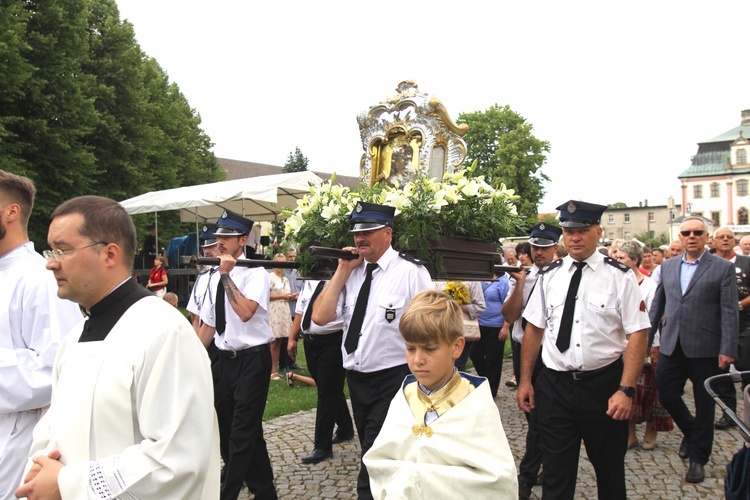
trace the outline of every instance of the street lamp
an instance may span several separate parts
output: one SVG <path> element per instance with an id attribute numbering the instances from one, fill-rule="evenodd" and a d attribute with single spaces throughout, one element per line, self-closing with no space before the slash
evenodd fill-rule
<path id="1" fill-rule="evenodd" d="M 675 205 L 673 196 L 669 196 L 667 204 L 667 206 L 669 210 L 669 240 L 668 244 L 672 242 L 674 238 L 673 237 L 672 231 L 673 219 L 673 212 Z"/>

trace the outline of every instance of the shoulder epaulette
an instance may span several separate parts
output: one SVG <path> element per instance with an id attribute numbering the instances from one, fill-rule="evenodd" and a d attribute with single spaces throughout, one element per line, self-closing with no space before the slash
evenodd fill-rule
<path id="1" fill-rule="evenodd" d="M 611 258 L 612 257 L 604 257 L 604 261 L 608 264 L 620 270 L 620 271 L 627 272 L 630 268 L 626 265 L 623 263 Z"/>
<path id="2" fill-rule="evenodd" d="M 558 267 L 562 264 L 563 260 L 562 259 L 558 259 L 558 260 L 552 262 L 548 264 L 541 268 L 538 272 L 540 275 L 552 270 Z"/>
<path id="3" fill-rule="evenodd" d="M 421 260 L 411 255 L 404 252 L 399 252 L 399 257 L 403 258 L 403 259 L 413 263 L 416 265 L 423 266 L 424 262 Z"/>

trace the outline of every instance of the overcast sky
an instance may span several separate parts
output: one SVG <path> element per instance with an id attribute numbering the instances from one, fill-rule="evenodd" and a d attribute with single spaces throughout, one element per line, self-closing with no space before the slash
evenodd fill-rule
<path id="1" fill-rule="evenodd" d="M 508 105 L 533 125 L 536 137 L 549 141 L 552 149 L 542 170 L 550 177 L 540 211 L 550 211 L 568 199 L 607 203 L 664 205 L 671 194 L 680 202 L 678 175 L 688 168 L 699 143 L 739 125 L 741 110 L 750 108 L 747 13 L 747 1 L 518 2 L 498 1 L 361 1 L 139 0 L 117 0 L 122 18 L 131 21 L 142 49 L 156 59 L 198 111 L 218 157 L 281 165 L 297 146 L 309 160 L 309 169 L 357 176 L 362 147 L 355 115 L 393 94 L 399 81 L 413 79 L 422 91 L 440 98 L 455 121 L 460 113 L 486 110 L 494 104 Z"/>

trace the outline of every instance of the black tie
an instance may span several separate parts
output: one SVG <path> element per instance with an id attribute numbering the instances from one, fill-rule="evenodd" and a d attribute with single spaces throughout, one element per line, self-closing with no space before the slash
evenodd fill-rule
<path id="1" fill-rule="evenodd" d="M 350 354 L 356 350 L 365 314 L 370 291 L 373 271 L 378 267 L 378 263 L 368 263 L 366 266 L 366 275 L 359 292 L 353 313 L 351 321 L 347 330 L 347 335 L 344 343 L 347 354 Z"/>
<path id="2" fill-rule="evenodd" d="M 301 326 L 303 332 L 308 332 L 311 322 L 311 317 L 313 309 L 313 304 L 321 292 L 325 284 L 325 281 L 320 281 L 317 285 L 316 289 L 312 295 L 304 315 Z"/>
<path id="3" fill-rule="evenodd" d="M 216 303 L 216 330 L 220 335 L 224 333 L 226 327 L 225 308 L 225 288 L 222 280 L 220 275 L 219 283 L 217 288 Z"/>
<path id="4" fill-rule="evenodd" d="M 576 269 L 570 282 L 566 298 L 557 339 L 556 346 L 562 354 L 569 348 L 575 307 L 576 306 L 577 294 L 580 283 L 585 262 L 574 262 Z"/>

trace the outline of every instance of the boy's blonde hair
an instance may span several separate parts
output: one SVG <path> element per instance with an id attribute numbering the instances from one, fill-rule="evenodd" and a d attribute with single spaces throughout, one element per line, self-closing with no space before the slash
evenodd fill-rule
<path id="1" fill-rule="evenodd" d="M 441 291 L 433 290 L 425 290 L 414 297 L 400 319 L 399 328 L 401 335 L 407 342 L 419 344 L 435 343 L 439 342 L 451 344 L 463 335 L 463 316 L 459 305 L 447 294 Z"/>

